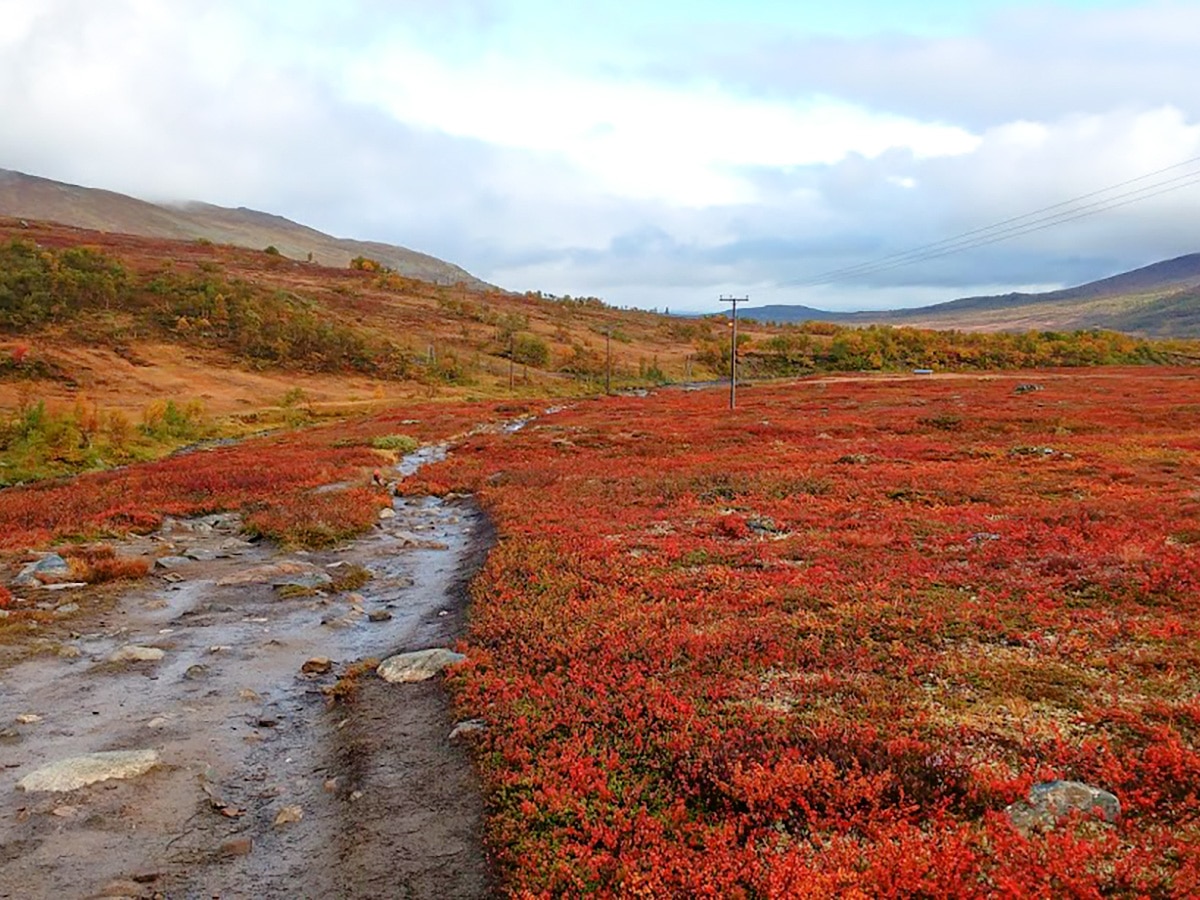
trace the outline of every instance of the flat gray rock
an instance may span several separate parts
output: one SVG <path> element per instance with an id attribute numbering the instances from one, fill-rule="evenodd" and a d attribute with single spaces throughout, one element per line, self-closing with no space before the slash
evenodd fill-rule
<path id="1" fill-rule="evenodd" d="M 194 560 L 186 556 L 171 555 L 157 558 L 154 565 L 156 569 L 171 570 L 190 565 Z"/>
<path id="2" fill-rule="evenodd" d="M 125 779 L 141 776 L 159 764 L 159 754 L 153 750 L 137 750 L 133 751 L 108 751 L 64 759 L 38 769 L 18 781 L 18 787 L 26 791 L 37 792 L 66 792 L 97 782 L 113 779 Z"/>
<path id="3" fill-rule="evenodd" d="M 463 661 L 465 656 L 445 648 L 432 648 L 424 650 L 396 655 L 384 660 L 377 669 L 377 674 L 389 683 L 413 683 L 427 680 L 441 672 L 448 666 Z"/>
<path id="4" fill-rule="evenodd" d="M 1031 788 L 1026 800 L 1017 802 L 1007 807 L 1006 812 L 1015 827 L 1022 831 L 1052 826 L 1075 811 L 1093 816 L 1098 813 L 1105 822 L 1114 823 L 1120 816 L 1121 809 L 1118 798 L 1110 792 L 1080 782 L 1068 781 L 1053 781 L 1036 784 Z"/>

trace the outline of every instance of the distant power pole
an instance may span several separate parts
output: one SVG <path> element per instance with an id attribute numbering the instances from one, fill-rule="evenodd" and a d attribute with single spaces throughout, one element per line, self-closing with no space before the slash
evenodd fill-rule
<path id="1" fill-rule="evenodd" d="M 732 316 L 730 324 L 731 332 L 730 367 L 731 367 L 729 404 L 731 411 L 736 405 L 736 384 L 737 376 L 736 372 L 737 356 L 737 303 L 742 302 L 748 302 L 749 297 L 720 296 L 720 302 L 730 302 L 732 306 Z"/>

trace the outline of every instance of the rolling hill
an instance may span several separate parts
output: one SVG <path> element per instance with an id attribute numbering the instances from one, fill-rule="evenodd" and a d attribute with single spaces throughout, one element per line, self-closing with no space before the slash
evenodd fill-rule
<path id="1" fill-rule="evenodd" d="M 462 284 L 478 288 L 492 287 L 462 268 L 429 255 L 386 243 L 337 238 L 282 217 L 246 208 L 227 208 L 199 202 L 155 204 L 110 191 L 68 184 L 0 168 L 0 215 L 31 220 L 50 221 L 93 230 L 178 240 L 202 240 L 254 249 L 275 246 L 284 256 L 344 269 L 353 257 L 364 256 L 376 260 L 404 276 L 444 285 Z"/>
<path id="2" fill-rule="evenodd" d="M 888 324 L 927 328 L 984 331 L 1073 330 L 1098 328 L 1154 337 L 1200 337 L 1200 254 L 1189 254 L 1064 290 L 1034 294 L 1019 293 L 964 298 L 921 308 L 855 313 L 833 313 L 805 306 L 779 305 L 744 308 L 745 316 L 771 322 L 827 321 L 845 325 Z"/>

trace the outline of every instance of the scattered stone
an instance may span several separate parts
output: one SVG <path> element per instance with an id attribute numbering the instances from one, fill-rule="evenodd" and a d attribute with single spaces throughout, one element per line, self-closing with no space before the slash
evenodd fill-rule
<path id="1" fill-rule="evenodd" d="M 331 584 L 333 578 L 323 571 L 310 571 L 273 582 L 272 586 L 277 590 L 288 588 L 304 590 L 314 590 L 325 587 Z"/>
<path id="2" fill-rule="evenodd" d="M 379 510 L 379 518 L 383 520 L 395 518 L 396 514 L 394 508 L 386 507 Z"/>
<path id="3" fill-rule="evenodd" d="M 77 658 L 82 655 L 82 651 L 77 646 L 66 644 L 59 647 L 56 652 L 58 657 L 66 659 L 72 659 Z"/>
<path id="4" fill-rule="evenodd" d="M 278 718 L 273 716 L 264 714 L 255 720 L 255 726 L 263 728 L 275 728 L 279 723 Z"/>
<path id="5" fill-rule="evenodd" d="M 169 555 L 155 559 L 154 568 L 169 571 L 192 564 L 193 560 L 187 556 Z"/>
<path id="6" fill-rule="evenodd" d="M 337 791 L 339 784 L 339 778 L 328 778 L 323 784 L 323 788 L 326 793 L 334 793 Z"/>
<path id="7" fill-rule="evenodd" d="M 1032 383 L 1023 383 L 1018 385 L 1014 389 L 1014 393 L 1021 394 L 1043 390 L 1043 385 Z"/>
<path id="8" fill-rule="evenodd" d="M 249 837 L 232 838 L 224 842 L 219 849 L 221 854 L 227 856 L 236 857 L 249 855 L 253 847 L 253 840 Z"/>
<path id="9" fill-rule="evenodd" d="M 161 660 L 165 655 L 165 651 L 159 648 L 134 645 L 126 645 L 109 656 L 109 662 L 133 662 L 156 661 Z"/>
<path id="10" fill-rule="evenodd" d="M 486 723 L 480 719 L 471 719 L 456 724 L 449 735 L 449 740 L 454 740 L 465 737 L 469 735 L 479 733 L 486 730 Z"/>
<path id="11" fill-rule="evenodd" d="M 153 750 L 135 750 L 131 751 L 108 751 L 64 759 L 38 769 L 28 774 L 18 782 L 18 787 L 26 791 L 64 792 L 109 779 L 127 779 L 143 775 L 159 764 L 159 754 Z"/>
<path id="12" fill-rule="evenodd" d="M 277 563 L 252 567 L 224 577 L 217 581 L 217 586 L 227 586 L 257 583 L 269 583 L 274 582 L 286 576 L 317 571 L 314 565 L 300 561 L 290 560 Z"/>
<path id="13" fill-rule="evenodd" d="M 332 670 L 333 664 L 329 658 L 325 657 L 313 657 L 306 661 L 301 668 L 301 672 L 307 674 L 326 674 Z"/>
<path id="14" fill-rule="evenodd" d="M 383 622 L 391 620 L 393 618 L 393 614 L 386 610 L 378 609 L 380 610 L 373 610 L 368 613 L 368 620 L 371 622 Z"/>
<path id="15" fill-rule="evenodd" d="M 273 822 L 273 826 L 278 827 L 288 824 L 301 821 L 303 817 L 303 811 L 300 806 L 287 806 L 280 809 Z"/>
<path id="16" fill-rule="evenodd" d="M 980 532 L 971 535 L 968 540 L 973 544 L 978 544 L 1000 540 L 1002 535 L 996 533 Z"/>
<path id="17" fill-rule="evenodd" d="M 47 553 L 38 560 L 30 563 L 23 568 L 17 576 L 13 583 L 16 587 L 36 587 L 70 576 L 70 566 L 64 558 L 55 553 Z"/>
<path id="18" fill-rule="evenodd" d="M 188 680 L 196 680 L 201 679 L 208 675 L 209 671 L 208 665 L 200 664 L 193 664 L 185 670 L 183 677 Z"/>
<path id="19" fill-rule="evenodd" d="M 229 645 L 213 645 L 208 648 L 208 653 L 213 654 L 221 653 L 221 652 L 230 650 L 233 648 Z"/>
<path id="20" fill-rule="evenodd" d="M 423 549 L 444 550 L 448 549 L 448 545 L 442 542 L 425 539 L 410 531 L 398 531 L 393 533 L 393 537 L 404 547 L 411 547 L 415 549 Z"/>
<path id="21" fill-rule="evenodd" d="M 377 674 L 389 683 L 412 683 L 426 680 L 441 672 L 448 666 L 463 661 L 465 656 L 445 648 L 432 648 L 424 650 L 396 655 L 384 660 L 377 669 Z"/>
<path id="22" fill-rule="evenodd" d="M 212 550 L 204 548 L 188 548 L 183 555 L 188 559 L 195 561 L 209 561 L 213 560 L 217 557 L 217 553 Z"/>
<path id="23" fill-rule="evenodd" d="M 28 725 L 37 724 L 43 721 L 43 717 L 39 715 L 31 713 L 27 713 L 23 714 L 20 714 L 15 717 L 15 721 L 19 724 L 24 725 Z"/>
<path id="24" fill-rule="evenodd" d="M 261 700 L 261 696 L 256 692 L 250 689 L 241 689 L 238 695 L 240 700 L 247 702 L 257 702 Z"/>
<path id="25" fill-rule="evenodd" d="M 56 615 L 69 615 L 77 612 L 80 608 L 79 604 L 72 602 L 58 606 L 55 610 Z"/>
<path id="26" fill-rule="evenodd" d="M 359 593 L 350 593 L 347 597 L 347 601 L 353 606 L 360 607 L 365 604 L 365 597 Z"/>
<path id="27" fill-rule="evenodd" d="M 78 807 L 69 805 L 64 805 L 53 808 L 51 814 L 63 818 L 73 818 L 78 812 Z"/>
<path id="28" fill-rule="evenodd" d="M 87 587 L 87 582 L 58 582 L 56 583 L 39 585 L 40 589 L 47 591 L 56 591 L 75 590 Z"/>
<path id="29" fill-rule="evenodd" d="M 1031 788 L 1025 801 L 1019 801 L 1007 807 L 1006 812 L 1015 827 L 1024 833 L 1034 829 L 1050 827 L 1074 812 L 1100 816 L 1106 823 L 1115 823 L 1121 815 L 1120 803 L 1117 797 L 1109 792 L 1080 782 L 1068 781 L 1053 781 L 1036 784 Z"/>
<path id="30" fill-rule="evenodd" d="M 157 729 L 162 728 L 169 724 L 169 719 L 163 716 L 159 716 L 152 719 L 146 723 L 146 728 Z"/>

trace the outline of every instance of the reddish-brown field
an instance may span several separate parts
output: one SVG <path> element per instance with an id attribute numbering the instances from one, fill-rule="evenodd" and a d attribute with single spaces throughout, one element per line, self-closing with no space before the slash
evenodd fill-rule
<path id="1" fill-rule="evenodd" d="M 732 413 L 721 390 L 601 399 L 542 417 L 514 434 L 496 430 L 461 437 L 451 457 L 406 482 L 408 492 L 475 491 L 501 535 L 475 585 L 467 661 L 450 678 L 461 713 L 489 725 L 476 739 L 489 802 L 489 838 L 510 895 L 776 897 L 1197 896 L 1200 882 L 1200 371 L 1146 367 L 932 378 L 824 378 L 746 390 Z M 415 407 L 351 425 L 307 431 L 62 483 L 0 492 L 0 530 L 5 548 L 155 525 L 162 514 L 240 508 L 259 529 L 282 537 L 349 533 L 373 520 L 376 498 L 364 485 L 378 457 L 371 439 L 401 432 L 425 441 L 465 434 L 475 422 L 508 418 L 528 408 L 480 404 Z M 1116 793 L 1123 813 L 1113 825 L 1080 814 L 1045 830 L 1017 831 L 1004 812 L 1038 781 L 1076 779 Z M 311 487 L 339 479 L 351 489 L 314 496 Z"/>
<path id="2" fill-rule="evenodd" d="M 813 380 L 745 392 L 734 414 L 717 391 L 585 403 L 510 435 L 477 435 L 409 488 L 477 490 L 502 535 L 475 587 L 468 663 L 453 678 L 462 712 L 490 723 L 479 747 L 491 804 L 490 836 L 512 894 L 743 897 L 1196 896 L 1200 888 L 1200 376 L 1193 370 L 1093 370 L 1003 377 Z M 1038 781 L 1073 778 L 1115 792 L 1124 810 L 1115 826 L 1080 816 L 1045 831 L 1017 832 L 1003 811 Z M 1017 384 L 1035 381 L 1045 389 L 1016 392 Z"/>

